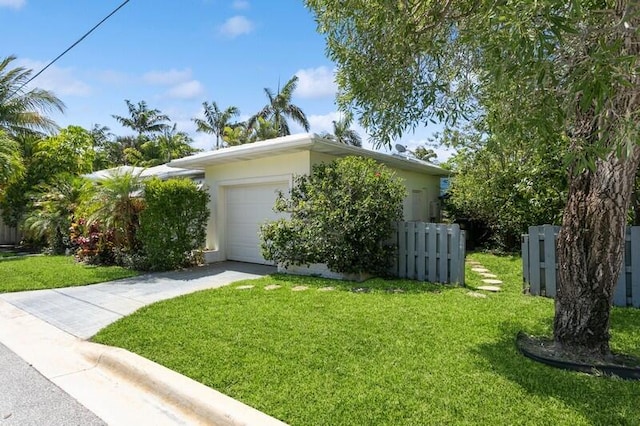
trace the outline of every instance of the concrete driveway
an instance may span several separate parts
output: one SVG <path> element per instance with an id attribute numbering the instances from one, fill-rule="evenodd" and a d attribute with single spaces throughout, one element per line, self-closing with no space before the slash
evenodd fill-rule
<path id="1" fill-rule="evenodd" d="M 0 298 L 20 309 L 66 332 L 83 339 L 87 339 L 106 326 L 148 304 L 201 290 L 220 287 L 235 281 L 260 277 L 275 272 L 277 268 L 269 266 L 228 261 L 182 271 L 144 275 L 110 282 L 85 286 L 1 294 Z"/>

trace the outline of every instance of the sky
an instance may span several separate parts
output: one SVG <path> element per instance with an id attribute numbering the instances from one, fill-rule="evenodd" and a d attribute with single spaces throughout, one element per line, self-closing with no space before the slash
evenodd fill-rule
<path id="1" fill-rule="evenodd" d="M 31 85 L 53 91 L 66 105 L 65 113 L 51 116 L 60 126 L 79 125 L 89 129 L 95 124 L 109 127 L 114 135 L 132 134 L 118 124 L 112 115 L 128 116 L 125 98 L 135 103 L 144 100 L 150 108 L 159 110 L 170 117 L 179 129 L 193 136 L 195 147 L 207 150 L 213 148 L 214 136 L 196 132 L 192 117 L 202 117 L 202 103 L 215 101 L 220 108 L 237 106 L 244 121 L 267 103 L 264 87 L 275 91 L 295 74 L 300 79 L 292 101 L 306 113 L 313 133 L 332 132 L 332 121 L 340 118 L 335 101 L 337 88 L 334 79 L 336 65 L 326 56 L 324 38 L 316 32 L 314 17 L 301 0 L 130 0 L 125 6 L 35 80 Z M 37 72 L 118 6 L 124 0 L 0 0 L 0 58 L 13 55 L 18 58 L 12 65 L 25 67 Z M 413 150 L 441 128 L 431 125 L 410 132 L 395 142 Z M 363 147 L 373 148 L 365 130 L 356 123 L 352 126 L 364 139 Z M 438 160 L 443 161 L 449 156 L 446 150 L 438 149 Z M 291 125 L 292 133 L 303 132 L 302 127 Z"/>

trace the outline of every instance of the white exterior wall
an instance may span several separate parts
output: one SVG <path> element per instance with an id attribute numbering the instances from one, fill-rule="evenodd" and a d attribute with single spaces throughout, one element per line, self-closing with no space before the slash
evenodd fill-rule
<path id="1" fill-rule="evenodd" d="M 237 185 L 249 185 L 263 183 L 288 181 L 290 186 L 294 174 L 308 174 L 310 170 L 309 151 L 304 151 L 296 153 L 280 155 L 259 159 L 234 162 L 206 167 L 205 172 L 205 181 L 211 198 L 209 206 L 211 213 L 208 225 L 206 246 L 211 252 L 207 254 L 207 261 L 221 261 L 226 259 L 225 247 L 226 243 L 226 224 L 225 187 Z"/>
<path id="2" fill-rule="evenodd" d="M 407 195 L 403 204 L 404 220 L 409 221 L 424 221 L 428 222 L 432 221 L 430 205 L 433 202 L 438 202 L 440 180 L 440 176 L 434 176 L 413 172 L 401 170 L 396 171 L 397 176 L 404 180 L 407 190 Z M 414 205 L 414 203 L 419 203 L 419 205 Z"/>

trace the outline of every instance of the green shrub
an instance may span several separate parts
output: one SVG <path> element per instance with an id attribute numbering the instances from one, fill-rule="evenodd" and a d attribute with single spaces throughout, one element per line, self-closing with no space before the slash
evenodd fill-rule
<path id="1" fill-rule="evenodd" d="M 392 223 L 402 219 L 402 205 L 406 192 L 403 184 L 389 169 L 373 160 L 359 157 L 346 157 L 327 164 L 314 165 L 311 176 L 297 176 L 289 198 L 280 193 L 274 211 L 290 213 L 290 218 L 267 223 L 261 227 L 261 247 L 264 258 L 286 265 L 293 264 L 326 263 L 330 269 L 337 272 L 352 273 L 366 272 L 384 275 L 390 266 L 395 247 L 385 243 L 392 232 Z"/>
<path id="2" fill-rule="evenodd" d="M 140 227 L 138 234 L 148 269 L 153 270 L 167 270 L 187 266 L 194 263 L 194 250 L 203 248 L 206 235 L 206 226 L 209 215 L 209 210 L 207 206 L 209 199 L 208 193 L 198 189 L 195 183 L 185 179 L 172 179 L 165 181 L 153 179 L 145 182 L 144 196 L 146 207 L 140 215 Z"/>

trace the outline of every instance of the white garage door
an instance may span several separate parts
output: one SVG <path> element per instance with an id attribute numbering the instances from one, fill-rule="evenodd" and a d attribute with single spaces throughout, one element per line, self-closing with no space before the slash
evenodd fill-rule
<path id="1" fill-rule="evenodd" d="M 268 220 L 272 220 L 282 216 L 282 214 L 277 214 L 272 210 L 276 199 L 278 190 L 287 191 L 289 187 L 288 181 L 264 184 L 231 186 L 226 188 L 226 203 L 227 207 L 226 214 L 227 221 L 226 234 L 227 259 L 233 260 L 264 264 L 269 263 L 262 256 L 260 251 L 259 228 L 261 224 Z"/>

